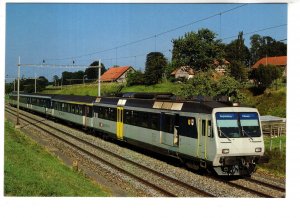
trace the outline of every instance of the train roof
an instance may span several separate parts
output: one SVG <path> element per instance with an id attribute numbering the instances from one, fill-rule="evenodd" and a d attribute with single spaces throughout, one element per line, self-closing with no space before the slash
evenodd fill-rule
<path id="1" fill-rule="evenodd" d="M 53 95 L 49 94 L 32 93 L 28 93 L 20 92 L 20 96 L 26 97 L 30 97 L 43 98 L 52 98 Z M 13 96 L 17 96 L 17 92 L 12 92 L 11 95 Z"/>
<path id="2" fill-rule="evenodd" d="M 20 96 L 26 96 L 44 98 L 50 98 L 54 101 L 65 102 L 80 104 L 92 105 L 99 106 L 104 104 L 106 105 L 119 106 L 132 107 L 154 109 L 177 111 L 187 112 L 206 113 L 211 113 L 214 108 L 229 107 L 234 106 L 228 97 L 222 96 L 214 99 L 209 97 L 198 96 L 190 100 L 182 100 L 175 96 L 171 93 L 137 93 L 132 92 L 128 93 L 122 93 L 115 96 L 109 97 L 84 96 L 72 95 L 43 94 L 29 93 L 21 93 Z M 11 93 L 14 95 L 17 93 Z"/>
<path id="3" fill-rule="evenodd" d="M 95 101 L 96 97 L 94 96 L 87 96 L 71 95 L 53 95 L 52 98 L 53 101 L 61 101 L 65 102 L 82 103 L 91 104 Z"/>
<path id="4" fill-rule="evenodd" d="M 99 106 L 103 104 L 112 105 L 116 106 L 116 105 L 128 107 L 133 107 L 165 110 L 169 110 L 186 112 L 207 113 L 211 113 L 214 108 L 227 107 L 233 106 L 231 102 L 222 97 L 215 100 L 211 98 L 207 97 L 198 97 L 188 101 L 184 100 L 177 99 L 175 95 L 170 95 L 170 93 L 163 93 L 162 95 L 155 93 L 152 95 L 147 92 L 145 96 L 140 92 L 139 95 L 129 94 L 126 93 L 126 95 L 120 95 L 117 97 L 98 97 L 93 105 Z"/>

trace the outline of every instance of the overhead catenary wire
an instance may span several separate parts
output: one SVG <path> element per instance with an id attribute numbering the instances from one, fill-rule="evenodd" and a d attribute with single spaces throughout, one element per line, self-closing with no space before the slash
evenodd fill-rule
<path id="1" fill-rule="evenodd" d="M 45 60 L 43 60 L 42 64 L 21 64 L 22 66 L 33 67 L 48 68 L 78 68 L 76 69 L 83 68 L 98 68 L 98 66 L 94 66 L 76 65 L 67 65 L 49 64 L 45 64 Z M 115 46 L 116 52 L 115 57 L 105 58 L 102 59 L 102 61 L 109 61 L 116 60 L 116 65 L 118 64 L 117 60 L 134 58 L 136 63 L 136 58 L 145 56 L 149 53 L 137 54 L 129 56 L 118 57 L 117 54 L 117 49 Z M 273 26 L 260 29 L 244 33 L 243 34 L 243 35 L 247 35 L 256 33 L 264 31 L 271 29 L 287 26 L 287 24 L 282 24 L 274 26 Z M 238 37 L 238 35 L 235 35 L 233 36 L 221 38 L 221 40 L 225 40 L 227 39 L 234 38 Z M 171 52 L 171 50 L 164 50 L 162 51 L 156 51 L 162 53 Z M 280 39 L 282 40 L 277 40 L 280 41 L 287 41 L 287 39 Z"/>
<path id="2" fill-rule="evenodd" d="M 170 29 L 153 35 L 140 39 L 117 46 L 110 48 L 94 52 L 86 54 L 75 56 L 63 58 L 48 58 L 45 60 L 56 60 L 54 61 L 66 60 L 79 59 L 86 56 L 90 56 L 114 50 L 116 50 L 116 54 L 117 53 L 117 49 L 121 48 L 135 44 L 154 38 L 164 35 L 182 28 L 187 27 L 200 22 L 213 18 L 220 15 L 221 14 L 225 14 L 238 9 L 247 5 L 249 4 L 245 3 L 224 11 L 220 12 L 214 14 L 191 22 L 180 26 L 175 27 Z"/>

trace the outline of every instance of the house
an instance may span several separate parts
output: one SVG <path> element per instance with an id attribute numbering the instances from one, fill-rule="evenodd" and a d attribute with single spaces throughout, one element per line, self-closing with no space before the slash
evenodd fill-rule
<path id="1" fill-rule="evenodd" d="M 175 77 L 176 79 L 179 78 L 184 78 L 189 79 L 194 77 L 195 75 L 195 73 L 193 69 L 189 66 L 182 66 L 178 68 L 171 73 L 171 75 Z"/>
<path id="2" fill-rule="evenodd" d="M 230 61 L 229 63 L 228 61 L 224 59 L 221 64 L 218 60 L 214 60 L 213 64 L 214 68 L 214 72 L 212 74 L 212 78 L 215 80 L 219 80 L 228 70 L 230 65 Z"/>
<path id="3" fill-rule="evenodd" d="M 228 61 L 224 59 L 221 64 L 218 60 L 214 60 L 214 65 L 213 63 L 215 71 L 215 72 L 219 74 L 223 74 L 224 76 L 224 73 L 228 70 L 230 63 L 229 61 L 228 63 Z"/>
<path id="4" fill-rule="evenodd" d="M 121 83 L 126 82 L 126 78 L 128 73 L 130 72 L 134 72 L 135 70 L 130 66 L 122 66 L 120 67 L 113 67 L 108 69 L 101 77 L 101 81 L 104 82 L 117 82 Z"/>
<path id="5" fill-rule="evenodd" d="M 255 63 L 252 67 L 252 69 L 256 69 L 260 66 L 258 65 L 265 65 L 263 66 L 270 65 L 274 65 L 282 68 L 283 70 L 283 75 L 286 76 L 287 74 L 287 56 L 276 56 L 274 57 L 266 57 L 262 58 Z"/>

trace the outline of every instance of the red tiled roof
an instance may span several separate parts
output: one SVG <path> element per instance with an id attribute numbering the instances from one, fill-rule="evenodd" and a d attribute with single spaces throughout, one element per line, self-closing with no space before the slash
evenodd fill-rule
<path id="1" fill-rule="evenodd" d="M 176 73 L 178 73 L 180 71 L 186 72 L 190 75 L 195 75 L 195 73 L 193 69 L 189 66 L 182 66 L 178 68 L 171 73 L 171 75 L 176 75 Z"/>
<path id="2" fill-rule="evenodd" d="M 265 65 L 271 64 L 270 65 L 282 66 L 286 66 L 287 64 L 287 56 L 279 56 L 277 57 L 266 57 L 259 60 L 251 67 L 254 68 L 258 68 L 260 64 Z"/>
<path id="3" fill-rule="evenodd" d="M 107 71 L 101 76 L 101 81 L 112 81 L 116 80 L 126 72 L 130 67 L 131 66 L 123 66 L 121 67 L 113 67 L 111 68 Z"/>
<path id="4" fill-rule="evenodd" d="M 224 62 L 222 64 L 228 65 L 231 63 L 229 62 L 225 59 L 221 60 Z M 218 66 L 220 64 L 218 60 L 214 60 L 213 62 L 215 66 L 216 64 Z"/>

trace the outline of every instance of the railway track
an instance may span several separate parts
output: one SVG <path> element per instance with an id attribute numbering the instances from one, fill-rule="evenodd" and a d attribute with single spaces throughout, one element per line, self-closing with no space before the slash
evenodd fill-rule
<path id="1" fill-rule="evenodd" d="M 272 184 L 265 183 L 261 183 L 256 180 L 248 179 L 238 179 L 240 180 L 226 182 L 228 183 L 228 184 L 237 188 L 240 189 L 244 190 L 257 195 L 261 197 L 268 198 L 281 198 L 285 197 L 285 189 L 281 189 L 280 191 L 277 190 L 281 188 L 280 187 L 276 187 L 271 185 Z"/>
<path id="2" fill-rule="evenodd" d="M 253 176 L 256 178 L 247 178 L 232 180 L 227 180 L 216 178 L 214 178 L 238 189 L 240 189 L 246 191 L 261 197 L 268 198 L 281 198 L 285 197 L 285 193 L 286 189 L 285 190 L 284 184 L 280 183 L 280 184 L 276 181 L 263 179 L 257 176 Z"/>
<path id="3" fill-rule="evenodd" d="M 285 194 L 286 188 L 285 190 L 284 184 L 278 185 L 280 184 L 276 184 L 276 185 L 272 183 L 264 181 L 258 179 L 250 178 L 246 178 L 247 181 L 255 183 L 259 185 L 262 185 L 269 188 L 277 190 L 281 192 L 284 192 Z"/>
<path id="4" fill-rule="evenodd" d="M 102 148 L 96 145 L 79 138 L 73 134 L 57 129 L 42 121 L 46 121 L 47 120 L 35 119 L 22 113 L 21 116 L 27 117 L 27 119 L 31 119 L 35 121 L 31 123 L 32 125 L 41 123 L 49 128 L 56 130 L 68 137 L 74 138 L 82 144 L 86 144 L 92 148 L 92 151 L 96 149 L 111 156 L 120 160 L 120 161 L 124 161 L 124 165 L 131 165 L 134 167 L 139 168 L 154 176 L 160 180 L 162 179 L 168 181 L 174 185 L 178 186 L 187 190 L 193 193 L 192 196 L 199 196 L 212 197 L 216 196 L 212 194 L 176 179 L 161 173 L 148 167 L 123 157 L 108 150 Z M 285 189 L 284 184 L 264 178 L 261 178 L 257 176 L 252 176 L 255 178 L 246 178 L 230 181 L 220 179 L 215 177 L 209 176 L 212 179 L 226 184 L 237 189 L 250 193 L 256 196 L 268 198 L 276 197 L 277 198 L 281 197 L 285 197 Z M 110 166 L 113 168 L 123 173 L 128 175 L 144 184 L 157 190 L 161 193 L 166 196 L 179 196 L 176 193 L 168 191 L 152 183 L 158 179 L 151 180 L 151 182 L 147 181 L 142 181 L 146 179 L 140 177 L 135 174 L 126 173 L 126 170 L 118 166 Z M 91 156 L 95 159 L 99 159 L 93 152 L 89 152 Z M 13 109 L 6 108 L 6 112 L 14 113 Z M 112 164 L 103 159 L 102 162 L 107 162 L 106 165 L 112 165 Z M 82 152 L 87 152 L 81 148 L 76 148 Z M 65 140 L 68 145 L 70 142 Z M 50 131 L 50 136 L 53 133 Z"/>
<path id="5" fill-rule="evenodd" d="M 164 184 L 168 184 L 167 187 L 176 187 L 181 190 L 185 190 L 185 192 L 189 193 L 193 196 L 210 197 L 215 197 L 215 195 L 211 193 L 193 186 L 171 177 L 161 173 L 141 164 L 125 158 L 121 156 L 110 151 L 100 147 L 74 135 L 64 131 L 56 128 L 46 123 L 47 120 L 43 119 L 36 119 L 29 116 L 21 112 L 20 115 L 20 119 L 63 142 L 76 151 L 79 151 L 85 155 L 110 167 L 113 168 L 119 172 L 124 174 L 153 189 L 165 196 L 172 197 L 182 196 L 183 195 L 167 188 L 166 185 L 160 186 L 162 179 Z M 132 166 L 134 168 L 138 168 L 139 171 L 146 171 L 150 178 L 144 178 L 129 170 Z M 16 116 L 15 110 L 6 106 L 5 111 L 11 115 Z M 111 159 L 117 159 L 118 164 L 112 163 Z M 105 156 L 109 158 L 103 158 L 103 155 L 99 155 L 100 152 L 105 154 Z M 80 143 L 71 142 L 75 140 Z M 96 149 L 99 152 L 95 152 Z"/>

